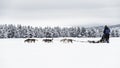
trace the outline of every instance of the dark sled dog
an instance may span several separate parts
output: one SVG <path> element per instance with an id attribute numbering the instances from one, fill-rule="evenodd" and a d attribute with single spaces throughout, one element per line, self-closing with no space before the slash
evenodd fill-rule
<path id="1" fill-rule="evenodd" d="M 33 42 L 34 43 L 39 40 L 35 39 L 27 39 L 23 41 L 25 42 L 32 43 Z"/>
<path id="2" fill-rule="evenodd" d="M 74 40 L 72 39 L 63 39 L 59 41 L 62 42 L 68 42 L 69 44 L 69 42 L 73 43 Z"/>
<path id="3" fill-rule="evenodd" d="M 43 41 L 48 43 L 53 42 L 53 38 L 51 39 L 43 39 Z"/>

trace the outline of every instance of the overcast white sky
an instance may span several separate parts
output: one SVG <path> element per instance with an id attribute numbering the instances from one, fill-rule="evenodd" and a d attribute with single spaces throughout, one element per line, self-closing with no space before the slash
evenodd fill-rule
<path id="1" fill-rule="evenodd" d="M 120 0 L 0 0 L 0 24 L 20 24 L 25 25 L 42 26 L 71 26 L 78 25 L 76 26 L 83 25 L 97 25 L 114 24 L 120 24 Z"/>

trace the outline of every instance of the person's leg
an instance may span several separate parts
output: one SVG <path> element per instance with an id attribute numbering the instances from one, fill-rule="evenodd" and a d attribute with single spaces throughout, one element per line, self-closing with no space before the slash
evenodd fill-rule
<path id="1" fill-rule="evenodd" d="M 107 41 L 107 35 L 105 33 L 104 38 L 104 43 L 108 42 Z"/>
<path id="2" fill-rule="evenodd" d="M 106 42 L 109 43 L 109 35 L 106 35 Z"/>
<path id="3" fill-rule="evenodd" d="M 108 35 L 108 42 L 109 44 L 109 39 L 110 35 Z"/>

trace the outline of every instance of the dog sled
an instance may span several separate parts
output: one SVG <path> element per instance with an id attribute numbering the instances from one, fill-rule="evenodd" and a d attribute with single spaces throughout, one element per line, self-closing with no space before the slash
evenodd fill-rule
<path id="1" fill-rule="evenodd" d="M 101 39 L 97 41 L 91 40 L 85 41 L 81 41 L 79 42 L 83 42 L 94 43 L 105 43 L 106 41 L 105 36 L 104 38 L 104 34 Z"/>

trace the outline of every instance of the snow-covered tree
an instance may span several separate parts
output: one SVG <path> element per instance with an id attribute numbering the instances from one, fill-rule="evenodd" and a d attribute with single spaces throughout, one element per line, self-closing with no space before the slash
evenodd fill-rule
<path id="1" fill-rule="evenodd" d="M 52 27 L 54 28 L 49 27 L 45 27 L 45 28 L 40 27 L 24 26 L 18 25 L 16 26 L 11 24 L 9 25 L 4 24 L 6 25 L 0 25 L 0 38 L 41 38 L 48 37 L 46 38 L 59 37 L 101 37 L 103 34 L 103 29 L 105 28 L 101 27 L 96 27 L 98 28 L 94 27 L 87 28 L 83 27 L 62 27 L 64 28 L 56 27 Z M 109 29 L 111 29 L 111 37 L 120 37 L 120 29 L 119 27 L 115 28 L 117 27 L 113 27 Z"/>

